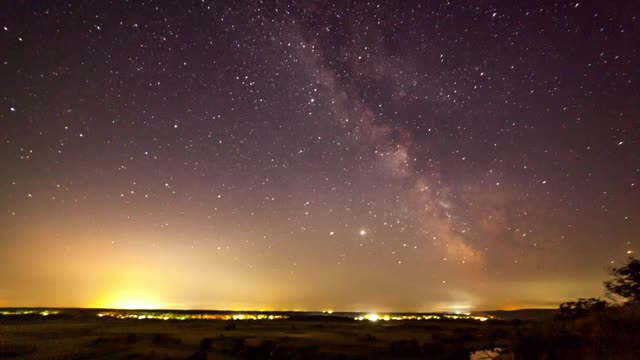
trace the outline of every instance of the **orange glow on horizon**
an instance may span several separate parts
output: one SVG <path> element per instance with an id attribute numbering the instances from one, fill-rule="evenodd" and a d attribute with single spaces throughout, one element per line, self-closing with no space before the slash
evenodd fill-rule
<path id="1" fill-rule="evenodd" d="M 102 298 L 96 302 L 94 307 L 99 308 L 134 310 L 142 309 L 146 310 L 163 309 L 163 304 L 159 303 L 156 297 L 148 293 L 137 291 L 123 291 L 113 293 Z"/>

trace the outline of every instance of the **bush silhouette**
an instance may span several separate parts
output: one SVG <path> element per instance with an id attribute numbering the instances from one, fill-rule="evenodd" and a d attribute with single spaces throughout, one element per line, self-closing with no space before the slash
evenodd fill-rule
<path id="1" fill-rule="evenodd" d="M 247 347 L 245 357 L 246 359 L 251 360 L 267 359 L 271 358 L 272 352 L 276 349 L 277 343 L 271 340 L 264 340 L 257 346 L 253 346 Z"/>

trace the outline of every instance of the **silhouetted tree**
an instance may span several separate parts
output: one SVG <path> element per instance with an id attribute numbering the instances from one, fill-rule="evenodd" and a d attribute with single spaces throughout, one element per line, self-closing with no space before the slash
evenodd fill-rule
<path id="1" fill-rule="evenodd" d="M 636 303 L 640 302 L 640 260 L 630 257 L 627 264 L 621 267 L 613 268 L 611 272 L 612 279 L 604 282 L 605 287 L 609 293 L 623 298 L 627 301 Z"/>
<path id="2" fill-rule="evenodd" d="M 558 317 L 566 319 L 572 319 L 584 316 L 590 313 L 603 310 L 607 307 L 607 303 L 605 301 L 595 298 L 581 298 L 576 301 L 567 302 L 560 304 Z"/>

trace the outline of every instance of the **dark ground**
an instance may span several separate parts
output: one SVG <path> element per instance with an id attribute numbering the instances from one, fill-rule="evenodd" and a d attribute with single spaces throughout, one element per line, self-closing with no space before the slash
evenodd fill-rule
<path id="1" fill-rule="evenodd" d="M 444 358 L 452 359 L 469 358 L 469 351 L 507 346 L 511 336 L 517 329 L 531 323 L 518 321 L 431 320 L 393 321 L 355 321 L 349 318 L 305 317 L 283 320 L 255 320 L 235 321 L 213 320 L 140 320 L 58 315 L 24 315 L 20 316 L 0 316 L 0 358 L 33 359 L 279 359 L 333 359 Z"/>

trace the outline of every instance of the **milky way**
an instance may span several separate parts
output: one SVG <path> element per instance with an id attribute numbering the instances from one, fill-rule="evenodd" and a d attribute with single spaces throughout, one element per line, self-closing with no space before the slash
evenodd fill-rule
<path id="1" fill-rule="evenodd" d="M 329 309 L 370 311 L 419 311 L 553 306 L 576 297 L 601 296 L 607 267 L 621 262 L 637 248 L 640 197 L 640 12 L 632 0 L 612 3 L 478 2 L 215 2 L 99 2 L 71 4 L 12 4 L 0 13 L 0 100 L 2 181 L 0 251 L 0 306 L 76 306 L 244 309 Z"/>

